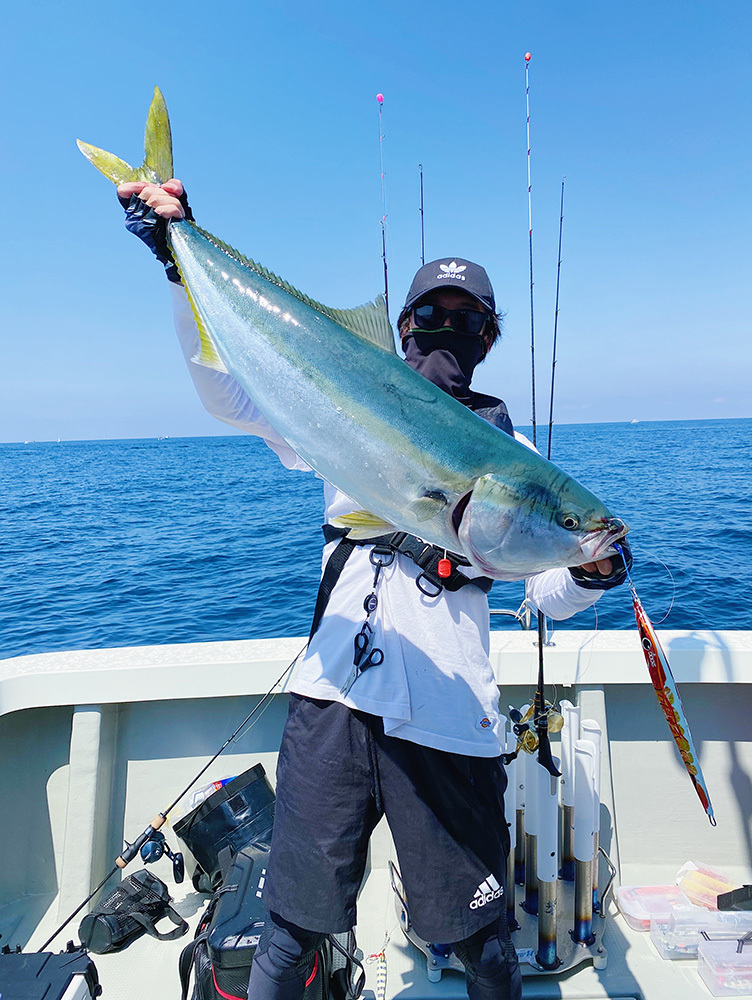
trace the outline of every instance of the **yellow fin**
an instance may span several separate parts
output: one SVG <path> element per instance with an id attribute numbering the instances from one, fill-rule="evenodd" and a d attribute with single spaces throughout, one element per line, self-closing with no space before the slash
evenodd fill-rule
<path id="1" fill-rule="evenodd" d="M 80 150 L 101 173 L 117 185 L 133 181 L 145 181 L 150 183 L 161 184 L 173 177 L 172 137 L 168 114 L 164 98 L 159 88 L 155 87 L 154 94 L 147 117 L 145 133 L 145 156 L 142 164 L 138 169 L 133 167 L 125 161 L 110 153 L 77 139 L 77 144 Z"/>
<path id="2" fill-rule="evenodd" d="M 354 540 L 358 540 L 390 533 L 396 530 L 395 526 L 376 515 L 364 510 L 358 510 L 333 519 L 332 524 L 337 527 L 349 529 L 348 537 Z"/>

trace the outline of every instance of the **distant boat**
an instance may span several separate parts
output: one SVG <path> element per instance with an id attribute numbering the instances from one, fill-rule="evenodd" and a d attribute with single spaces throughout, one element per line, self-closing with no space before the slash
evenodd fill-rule
<path id="1" fill-rule="evenodd" d="M 636 424 L 638 424 L 640 421 L 638 419 L 634 418 L 629 421 L 629 423 L 633 425 Z"/>

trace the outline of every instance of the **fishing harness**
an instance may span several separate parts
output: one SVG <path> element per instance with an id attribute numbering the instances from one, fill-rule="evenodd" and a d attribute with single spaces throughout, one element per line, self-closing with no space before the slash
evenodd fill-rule
<path id="1" fill-rule="evenodd" d="M 348 536 L 349 529 L 339 528 L 329 524 L 323 524 L 322 529 L 326 544 L 339 539 L 339 543 L 327 561 L 319 587 L 309 639 L 313 638 L 318 629 L 334 588 L 350 556 L 356 547 L 372 545 L 371 562 L 376 566 L 379 561 L 382 566 L 391 565 L 397 552 L 406 555 L 422 570 L 415 582 L 419 590 L 428 597 L 437 597 L 444 590 L 454 592 L 467 585 L 474 585 L 486 594 L 490 591 L 493 581 L 487 577 L 470 578 L 458 568 L 472 565 L 464 557 L 428 543 L 406 532 L 398 532 L 356 540 Z M 443 559 L 451 563 L 450 575 L 444 575 L 440 570 L 439 564 Z"/>
<path id="2" fill-rule="evenodd" d="M 468 585 L 474 585 L 486 594 L 490 591 L 493 581 L 486 577 L 469 578 L 460 568 L 472 565 L 464 557 L 428 543 L 413 535 L 399 531 L 383 535 L 361 539 L 349 538 L 349 530 L 325 524 L 321 527 L 327 544 L 339 539 L 338 543 L 326 563 L 319 587 L 309 638 L 309 642 L 317 632 L 335 586 L 350 556 L 357 546 L 373 546 L 368 558 L 375 569 L 372 588 L 362 603 L 367 616 L 354 640 L 353 667 L 340 692 L 346 696 L 361 673 L 369 667 L 380 665 L 384 658 L 383 651 L 372 645 L 374 632 L 368 620 L 378 606 L 377 589 L 382 569 L 392 563 L 398 552 L 411 559 L 421 570 L 415 582 L 419 590 L 428 597 L 438 597 L 444 590 L 455 592 Z"/>

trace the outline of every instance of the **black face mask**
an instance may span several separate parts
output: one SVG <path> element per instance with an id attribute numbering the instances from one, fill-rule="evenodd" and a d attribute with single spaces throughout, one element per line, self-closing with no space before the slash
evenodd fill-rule
<path id="1" fill-rule="evenodd" d="M 414 370 L 498 428 L 514 437 L 514 429 L 505 404 L 499 398 L 475 392 L 469 387 L 475 367 L 484 358 L 484 345 L 481 337 L 462 337 L 449 329 L 435 332 L 411 331 L 402 340 L 406 363 Z"/>
<path id="2" fill-rule="evenodd" d="M 434 332 L 411 330 L 402 341 L 408 365 L 443 390 L 468 406 L 473 395 L 470 384 L 474 370 L 484 355 L 483 343 L 480 337 L 461 337 L 450 329 Z"/>

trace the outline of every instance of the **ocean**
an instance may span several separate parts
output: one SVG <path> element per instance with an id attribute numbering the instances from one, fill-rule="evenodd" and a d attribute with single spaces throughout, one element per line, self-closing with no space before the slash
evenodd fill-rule
<path id="1" fill-rule="evenodd" d="M 321 567 L 321 483 L 313 475 L 287 472 L 260 440 L 245 436 L 176 439 L 0 444 L 0 595 L 0 658 L 58 650 L 307 635 Z M 630 525 L 636 587 L 656 626 L 674 629 L 752 629 L 752 526 L 750 522 L 752 419 L 554 426 L 553 456 L 558 465 L 587 485 Z M 556 628 L 633 629 L 635 620 L 626 587 L 607 593 L 596 606 Z M 522 584 L 496 584 L 489 597 L 492 608 L 517 609 L 523 600 Z M 493 615 L 492 628 L 519 628 L 512 618 Z"/>

